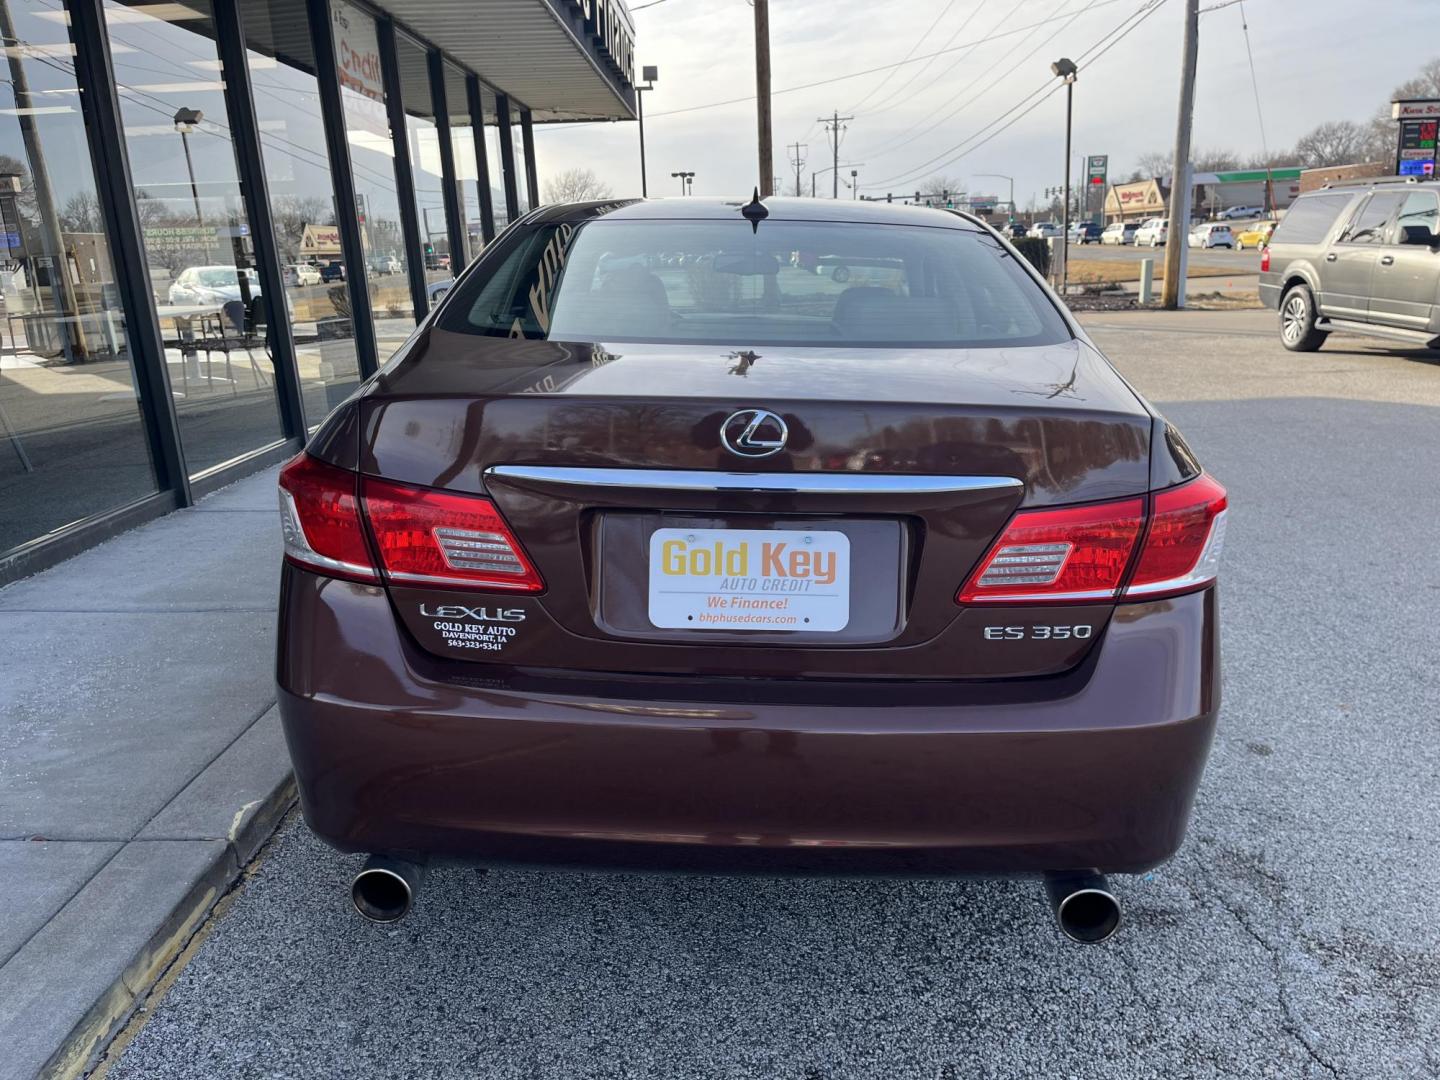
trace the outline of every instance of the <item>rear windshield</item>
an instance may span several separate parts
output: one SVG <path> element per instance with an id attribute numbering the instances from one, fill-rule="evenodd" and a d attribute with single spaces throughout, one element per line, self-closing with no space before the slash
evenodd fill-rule
<path id="1" fill-rule="evenodd" d="M 1297 199 L 1277 225 L 1272 238 L 1272 244 L 1288 243 L 1311 244 L 1322 242 L 1342 211 L 1351 201 L 1352 193 L 1305 195 Z"/>
<path id="2" fill-rule="evenodd" d="M 978 230 L 877 224 L 761 221 L 757 230 L 737 215 L 736 220 L 595 221 L 537 227 L 486 277 L 471 276 L 442 315 L 440 328 L 461 333 L 558 340 L 758 345 L 969 347 L 1054 344 L 1072 337 L 1054 305 L 1000 241 Z"/>

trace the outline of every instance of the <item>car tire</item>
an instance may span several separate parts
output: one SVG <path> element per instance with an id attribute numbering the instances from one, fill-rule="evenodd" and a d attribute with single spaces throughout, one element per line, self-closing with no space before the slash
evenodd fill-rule
<path id="1" fill-rule="evenodd" d="M 1311 292 L 1306 285 L 1295 285 L 1282 296 L 1279 309 L 1281 340 L 1287 350 L 1298 352 L 1309 352 L 1318 350 L 1328 336 L 1328 332 L 1317 330 L 1315 306 Z"/>

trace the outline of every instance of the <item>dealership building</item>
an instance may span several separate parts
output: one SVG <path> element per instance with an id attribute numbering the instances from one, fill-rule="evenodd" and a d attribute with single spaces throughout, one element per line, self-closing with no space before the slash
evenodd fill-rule
<path id="1" fill-rule="evenodd" d="M 188 504 L 210 490 L 294 452 L 329 410 L 394 351 L 452 279 L 506 224 L 539 203 L 533 126 L 553 122 L 635 118 L 634 25 L 622 0 L 0 0 L 7 69 L 0 102 L 0 584 L 145 519 Z"/>

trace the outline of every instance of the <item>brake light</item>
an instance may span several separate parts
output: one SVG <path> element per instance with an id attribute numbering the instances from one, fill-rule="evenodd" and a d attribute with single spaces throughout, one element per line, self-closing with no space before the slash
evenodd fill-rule
<path id="1" fill-rule="evenodd" d="M 1018 512 L 956 596 L 958 603 L 1038 601 L 1112 601 L 1133 553 L 1144 518 L 1143 500 L 1137 498 L 1097 505 Z"/>
<path id="2" fill-rule="evenodd" d="M 1261 252 L 1260 267 L 1261 272 L 1269 272 L 1271 257 L 1268 242 Z"/>
<path id="3" fill-rule="evenodd" d="M 285 556 L 292 562 L 333 577 L 375 583 L 377 577 L 363 531 L 356 494 L 357 474 L 329 464 L 302 452 L 285 465 L 279 476 L 279 497 Z"/>
<path id="4" fill-rule="evenodd" d="M 365 512 L 373 531 L 384 573 L 394 582 L 539 592 L 545 584 L 493 503 L 486 498 L 425 489 L 365 478 L 362 489 Z"/>
<path id="5" fill-rule="evenodd" d="M 1158 493 L 1153 498 L 1151 519 L 1135 572 L 1124 594 L 1126 598 L 1146 599 L 1188 591 L 1210 584 L 1216 579 L 1223 545 L 1227 506 L 1226 490 L 1207 473 L 1193 480 Z"/>

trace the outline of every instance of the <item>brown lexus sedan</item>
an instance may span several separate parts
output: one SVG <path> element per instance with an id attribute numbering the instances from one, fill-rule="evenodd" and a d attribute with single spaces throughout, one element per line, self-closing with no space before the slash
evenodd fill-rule
<path id="1" fill-rule="evenodd" d="M 329 418 L 279 478 L 285 546 L 278 654 L 279 701 L 309 828 L 338 849 L 371 855 L 352 888 L 356 908 L 374 920 L 404 916 L 431 860 L 765 873 L 1043 875 L 1062 929 L 1081 941 L 1107 938 L 1121 917 L 1103 874 L 1146 871 L 1177 851 L 1211 742 L 1220 690 L 1216 584 L 1227 500 L 1172 427 L 1117 374 L 1025 260 L 987 225 L 964 214 L 870 203 L 686 199 L 542 207 L 515 223 L 466 271 L 406 345 Z"/>

